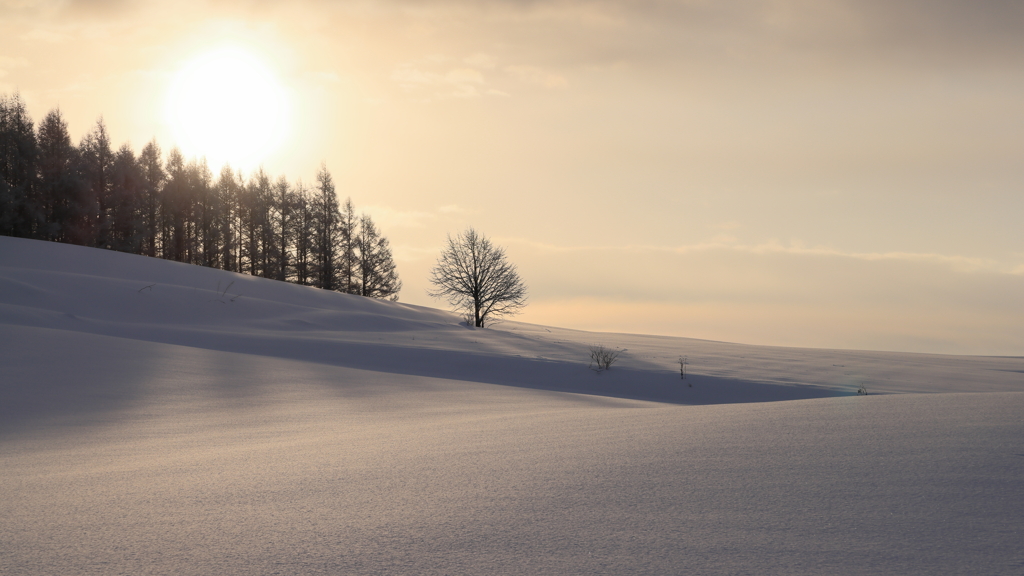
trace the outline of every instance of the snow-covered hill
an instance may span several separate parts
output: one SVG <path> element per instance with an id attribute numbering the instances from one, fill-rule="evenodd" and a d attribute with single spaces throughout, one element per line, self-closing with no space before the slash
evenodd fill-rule
<path id="1" fill-rule="evenodd" d="M 448 312 L 333 293 L 220 271 L 93 249 L 0 237 L 0 542 L 0 574 L 381 574 L 589 574 L 598 573 L 847 574 L 1024 573 L 1024 359 L 758 347 L 678 338 L 591 333 L 508 322 L 484 330 L 468 328 Z M 624 350 L 618 364 L 601 375 L 589 370 L 587 348 L 594 343 Z M 677 357 L 688 357 L 689 379 L 679 379 Z M 872 395 L 854 395 L 862 384 Z"/>

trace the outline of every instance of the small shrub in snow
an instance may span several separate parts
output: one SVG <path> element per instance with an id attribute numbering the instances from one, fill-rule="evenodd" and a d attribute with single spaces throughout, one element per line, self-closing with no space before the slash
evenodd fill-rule
<path id="1" fill-rule="evenodd" d="M 866 396 L 868 393 L 866 387 L 862 384 L 858 389 L 857 391 L 858 395 L 861 395 Z"/>
<path id="2" fill-rule="evenodd" d="M 610 369 L 611 365 L 618 359 L 619 352 L 605 347 L 602 345 L 597 345 L 589 347 L 591 361 L 590 368 L 598 372 Z"/>

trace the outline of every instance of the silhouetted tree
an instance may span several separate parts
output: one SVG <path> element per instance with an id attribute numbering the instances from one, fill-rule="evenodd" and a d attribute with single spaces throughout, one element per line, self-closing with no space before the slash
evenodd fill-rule
<path id="1" fill-rule="evenodd" d="M 359 261 L 357 253 L 357 245 L 358 223 L 354 208 L 350 198 L 347 198 L 340 211 L 338 246 L 338 271 L 339 283 L 338 290 L 349 294 L 362 294 L 359 277 Z"/>
<path id="2" fill-rule="evenodd" d="M 356 245 L 358 249 L 358 266 L 360 294 L 367 297 L 387 299 L 397 301 L 402 284 L 398 277 L 388 240 L 380 235 L 371 218 L 364 214 L 360 219 Z"/>
<path id="3" fill-rule="evenodd" d="M 129 144 L 124 144 L 114 155 L 111 171 L 111 187 L 109 205 L 108 248 L 115 250 L 133 253 L 140 253 L 143 241 L 143 213 L 141 209 L 141 201 L 145 178 L 141 167 L 138 163 Z"/>
<path id="4" fill-rule="evenodd" d="M 155 139 L 145 145 L 138 159 L 139 166 L 144 179 L 140 194 L 140 210 L 142 217 L 141 233 L 142 237 L 142 253 L 151 257 L 157 257 L 160 236 L 162 212 L 161 207 L 161 196 L 166 177 L 162 161 L 160 149 Z"/>
<path id="5" fill-rule="evenodd" d="M 515 314 L 526 304 L 526 287 L 520 278 L 515 265 L 507 261 L 503 248 L 494 246 L 486 237 L 471 228 L 453 238 L 448 235 L 447 244 L 431 273 L 431 282 L 436 288 L 428 293 L 431 297 L 446 299 L 451 306 L 466 313 L 467 321 L 471 321 L 479 328 L 492 319 Z"/>
<path id="6" fill-rule="evenodd" d="M 0 96 L 0 234 L 28 237 L 35 237 L 35 230 L 42 225 L 43 214 L 35 195 L 37 144 L 33 125 L 20 94 L 16 93 L 12 96 Z"/>
<path id="7" fill-rule="evenodd" d="M 333 179 L 323 163 L 317 175 L 317 185 L 312 203 L 314 219 L 314 239 L 312 251 L 314 286 L 330 290 L 339 289 L 338 274 L 338 249 L 341 236 L 341 217 Z"/>
<path id="8" fill-rule="evenodd" d="M 273 219 L 272 223 L 275 241 L 274 246 L 275 258 L 273 278 L 284 281 L 289 278 L 292 265 L 289 257 L 289 253 L 294 232 L 294 192 L 284 176 L 281 176 L 274 185 L 272 192 Z"/>
<path id="9" fill-rule="evenodd" d="M 266 278 L 276 278 L 276 264 L 280 256 L 277 252 L 277 239 L 274 223 L 274 187 L 270 178 L 261 167 L 254 176 L 252 182 L 256 187 L 255 191 L 256 205 L 258 212 L 259 234 L 260 266 L 259 275 Z"/>
<path id="10" fill-rule="evenodd" d="M 222 265 L 223 269 L 234 272 L 241 272 L 242 237 L 242 224 L 240 216 L 241 188 L 241 176 L 236 174 L 228 164 L 221 168 L 215 187 L 220 201 L 219 225 L 222 242 Z"/>
<path id="11" fill-rule="evenodd" d="M 204 158 L 187 160 L 178 148 L 172 146 L 164 163 L 157 141 L 148 142 L 137 157 L 128 143 L 114 151 L 102 116 L 75 147 L 59 108 L 48 112 L 35 131 L 23 100 L 17 95 L 0 95 L 0 234 L 54 240 L 142 254 L 373 297 L 396 299 L 401 286 L 388 243 L 368 216 L 356 217 L 351 198 L 339 205 L 334 182 L 324 163 L 320 168 L 313 190 L 299 182 L 293 187 L 283 176 L 273 183 L 261 167 L 247 180 L 225 165 L 215 181 Z"/>
<path id="12" fill-rule="evenodd" d="M 69 230 L 75 216 L 76 200 L 80 195 L 80 189 L 83 185 L 79 172 L 78 152 L 71 140 L 67 125 L 58 108 L 48 113 L 40 123 L 38 129 L 38 187 L 45 227 L 38 236 L 43 239 L 64 242 L 72 242 Z"/>
<path id="13" fill-rule="evenodd" d="M 174 147 L 170 150 L 166 164 L 167 177 L 162 193 L 162 241 L 164 258 L 181 262 L 187 262 L 188 232 L 187 228 L 190 215 L 191 202 L 189 196 L 189 191 L 186 161 L 178 148 Z"/>
<path id="14" fill-rule="evenodd" d="M 221 239 L 218 218 L 221 207 L 217 192 L 212 183 L 212 174 L 204 157 L 189 163 L 187 172 L 188 176 L 189 197 L 193 203 L 190 212 L 192 217 L 191 234 L 192 238 L 190 262 L 208 267 L 220 267 Z"/>
<path id="15" fill-rule="evenodd" d="M 315 216 L 313 210 L 313 200 L 307 187 L 300 181 L 296 186 L 293 198 L 293 216 L 294 254 L 293 264 L 296 284 L 309 285 L 312 281 L 312 264 L 315 235 Z"/>
<path id="16" fill-rule="evenodd" d="M 79 146 L 85 183 L 84 194 L 79 198 L 80 238 L 82 244 L 109 249 L 109 235 L 112 186 L 113 153 L 109 136 L 102 116 L 92 130 L 84 136 Z"/>

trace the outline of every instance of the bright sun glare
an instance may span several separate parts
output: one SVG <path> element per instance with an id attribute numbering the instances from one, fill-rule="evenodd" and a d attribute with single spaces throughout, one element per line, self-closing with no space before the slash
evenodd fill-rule
<path id="1" fill-rule="evenodd" d="M 204 54 L 190 61 L 177 75 L 170 89 L 167 104 L 167 117 L 175 137 L 175 141 L 187 156 L 205 156 L 214 172 L 226 162 L 236 168 L 250 169 L 262 162 L 281 142 L 287 129 L 289 112 L 285 92 L 273 74 L 257 57 L 239 48 L 224 48 Z"/>

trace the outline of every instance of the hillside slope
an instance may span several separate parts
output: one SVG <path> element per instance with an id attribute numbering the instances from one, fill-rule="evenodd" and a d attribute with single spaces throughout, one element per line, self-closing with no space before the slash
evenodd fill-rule
<path id="1" fill-rule="evenodd" d="M 853 394 L 863 384 L 871 393 L 1024 391 L 1024 358 L 969 357 L 749 346 L 681 338 L 591 333 L 508 322 L 481 330 L 460 325 L 456 315 L 434 309 L 368 299 L 195 266 L 95 249 L 0 237 L 0 322 L 6 325 L 91 334 L 306 361 L 374 371 L 687 404 L 700 404 L 802 399 Z M 620 361 L 609 372 L 597 375 L 588 369 L 588 346 L 597 343 L 623 350 Z M 681 386 L 677 357 L 687 356 L 690 386 Z"/>
<path id="2" fill-rule="evenodd" d="M 0 237 L 0 563 L 1 574 L 990 574 L 1024 573 L 1020 536 L 1024 527 L 1024 374 L 1021 358 L 983 358 L 756 347 L 685 339 L 580 332 L 508 322 L 486 330 L 468 329 L 447 312 L 350 296 L 124 254 Z M 597 375 L 586 367 L 586 346 L 597 342 L 628 349 L 611 371 Z M 673 366 L 679 354 L 689 355 L 693 387 L 684 385 Z M 849 395 L 862 382 L 873 395 Z"/>

